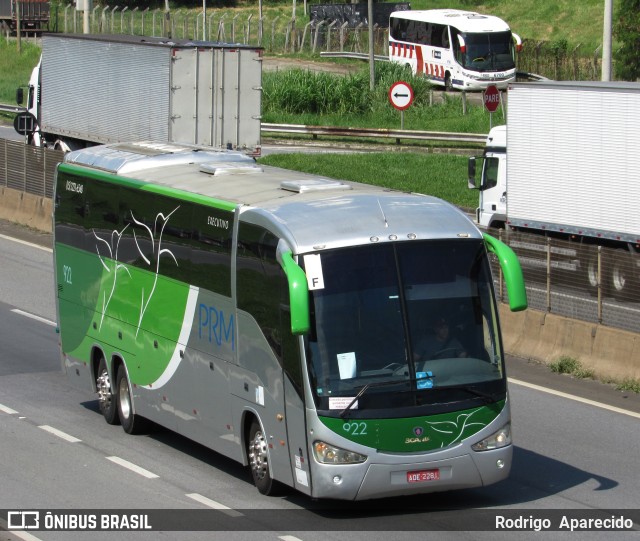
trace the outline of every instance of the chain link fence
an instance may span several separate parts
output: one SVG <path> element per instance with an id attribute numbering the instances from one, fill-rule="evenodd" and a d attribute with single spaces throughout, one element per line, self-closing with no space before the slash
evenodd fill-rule
<path id="1" fill-rule="evenodd" d="M 27 145 L 21 142 L 0 139 L 0 187 L 5 187 L 43 197 L 52 198 L 53 194 L 53 181 L 56 165 L 62 161 L 64 155 L 62 151 L 39 148 Z"/>
<path id="2" fill-rule="evenodd" d="M 626 249 L 595 245 L 507 230 L 490 230 L 489 233 L 500 239 L 511 247 L 518 256 L 523 269 L 530 308 L 634 332 L 640 332 L 640 266 L 640 255 Z M 497 294 L 504 303 L 509 299 L 498 264 L 494 262 L 493 268 Z"/>
<path id="3" fill-rule="evenodd" d="M 160 9 L 153 10 L 104 5 L 93 7 L 89 17 L 90 32 L 94 34 L 126 33 L 136 35 L 164 36 L 179 39 L 222 41 L 260 46 L 273 53 L 328 52 L 346 52 L 369 53 L 368 27 L 364 22 L 356 23 L 343 20 L 309 20 L 300 7 L 298 16 L 277 15 L 273 16 L 262 15 L 256 7 L 256 13 L 227 11 L 223 9 L 211 9 L 206 15 L 196 10 L 173 10 L 166 12 Z M 524 39 L 522 50 L 517 59 L 519 72 L 535 74 L 556 80 L 599 80 L 601 75 L 601 46 L 591 51 L 580 45 L 570 47 L 566 41 L 535 41 Z M 73 5 L 60 5 L 52 16 L 51 30 L 68 33 L 83 33 L 83 12 L 77 11 Z M 383 23 L 374 24 L 374 54 L 388 56 L 388 27 Z"/>

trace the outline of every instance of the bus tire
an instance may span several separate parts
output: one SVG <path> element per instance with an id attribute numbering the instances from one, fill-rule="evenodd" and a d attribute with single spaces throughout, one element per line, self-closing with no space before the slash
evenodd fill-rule
<path id="1" fill-rule="evenodd" d="M 444 84 L 446 92 L 453 91 L 453 87 L 451 78 L 451 74 L 448 72 L 446 72 L 444 80 Z"/>
<path id="2" fill-rule="evenodd" d="M 106 361 L 103 355 L 101 354 L 96 375 L 96 388 L 98 396 L 99 409 L 107 423 L 111 425 L 117 425 L 120 421 L 118 415 L 116 395 L 113 392 L 113 388 L 107 368 Z"/>
<path id="3" fill-rule="evenodd" d="M 271 478 L 270 467 L 268 457 L 268 448 L 267 439 L 258 421 L 253 419 L 249 429 L 247 441 L 247 456 L 253 480 L 256 487 L 261 494 L 269 496 L 274 495 L 277 491 L 278 483 Z"/>
<path id="4" fill-rule="evenodd" d="M 118 370 L 116 383 L 117 395 L 117 409 L 120 422 L 125 432 L 129 434 L 139 434 L 145 430 L 147 424 L 145 419 L 134 413 L 133 396 L 132 398 L 131 389 L 124 364 L 121 364 Z"/>

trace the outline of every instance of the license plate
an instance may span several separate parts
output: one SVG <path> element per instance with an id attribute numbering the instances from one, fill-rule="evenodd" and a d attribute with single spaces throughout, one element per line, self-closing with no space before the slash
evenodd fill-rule
<path id="1" fill-rule="evenodd" d="M 430 470 L 426 470 L 416 471 L 407 472 L 407 483 L 418 483 L 422 482 L 435 481 L 440 479 L 440 473 L 439 469 L 434 469 Z"/>

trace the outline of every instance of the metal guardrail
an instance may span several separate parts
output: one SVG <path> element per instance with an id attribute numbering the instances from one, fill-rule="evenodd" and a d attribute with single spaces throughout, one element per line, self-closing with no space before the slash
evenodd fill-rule
<path id="1" fill-rule="evenodd" d="M 485 144 L 487 135 L 483 134 L 438 132 L 411 130 L 400 130 L 381 128 L 359 128 L 279 124 L 262 123 L 261 132 L 272 132 L 311 135 L 315 137 L 322 135 L 329 136 L 373 138 L 394 139 L 410 139 L 428 141 L 445 141 L 457 143 L 464 142 L 468 143 Z"/>
<path id="2" fill-rule="evenodd" d="M 369 61 L 370 56 L 368 53 L 346 52 L 333 52 L 329 51 L 327 52 L 320 52 L 321 57 L 343 58 L 363 60 Z M 374 60 L 377 61 L 388 62 L 390 61 L 388 56 L 378 55 L 374 55 Z"/>
<path id="3" fill-rule="evenodd" d="M 18 113 L 25 112 L 27 108 L 21 106 L 0 104 L 0 112 Z"/>

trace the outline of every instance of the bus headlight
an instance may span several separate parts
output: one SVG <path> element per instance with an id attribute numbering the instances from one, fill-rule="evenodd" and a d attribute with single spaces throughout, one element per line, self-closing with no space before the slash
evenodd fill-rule
<path id="1" fill-rule="evenodd" d="M 512 442 L 511 438 L 510 423 L 507 423 L 505 426 L 486 438 L 472 445 L 471 448 L 475 451 L 483 451 L 497 449 L 510 445 Z"/>
<path id="2" fill-rule="evenodd" d="M 367 457 L 358 453 L 353 452 L 337 447 L 333 446 L 321 441 L 315 441 L 313 445 L 314 456 L 319 463 L 326 464 L 351 464 L 366 462 Z"/>

